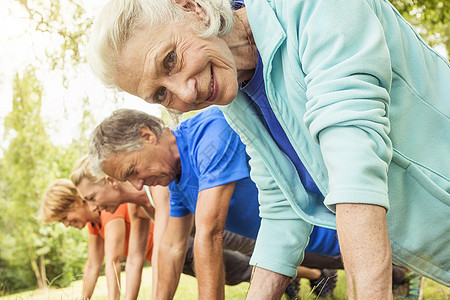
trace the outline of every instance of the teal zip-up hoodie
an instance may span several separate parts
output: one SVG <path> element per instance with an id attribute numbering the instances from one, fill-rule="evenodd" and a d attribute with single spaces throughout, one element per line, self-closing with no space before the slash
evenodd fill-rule
<path id="1" fill-rule="evenodd" d="M 258 187 L 262 222 L 251 264 L 279 273 L 294 277 L 313 224 L 335 229 L 334 207 L 338 203 L 363 203 L 380 205 L 388 209 L 387 220 L 394 262 L 446 285 L 450 285 L 450 74 L 449 62 L 430 49 L 388 2 L 383 0 L 246 0 L 247 13 L 257 46 L 263 61 L 265 86 L 270 105 L 299 157 L 325 197 L 325 203 L 320 197 L 306 192 L 292 163 L 279 149 L 259 119 L 250 99 L 242 93 L 229 105 L 222 108 L 230 124 L 240 135 L 251 158 L 251 175 Z"/>

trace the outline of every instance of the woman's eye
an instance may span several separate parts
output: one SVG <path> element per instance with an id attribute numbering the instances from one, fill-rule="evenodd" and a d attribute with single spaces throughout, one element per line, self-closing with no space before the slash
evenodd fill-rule
<path id="1" fill-rule="evenodd" d="M 174 51 L 170 51 L 164 59 L 163 64 L 164 68 L 170 71 L 174 68 L 176 64 L 177 56 L 175 52 Z"/>
<path id="2" fill-rule="evenodd" d="M 167 93 L 167 91 L 165 87 L 160 87 L 156 92 L 154 95 L 154 103 L 161 103 L 165 100 Z"/>

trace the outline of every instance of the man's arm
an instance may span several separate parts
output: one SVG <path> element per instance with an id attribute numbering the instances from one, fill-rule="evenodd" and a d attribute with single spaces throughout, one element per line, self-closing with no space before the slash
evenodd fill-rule
<path id="1" fill-rule="evenodd" d="M 158 278 L 158 261 L 159 251 L 162 239 L 165 231 L 167 227 L 169 217 L 170 209 L 170 193 L 168 187 L 160 186 L 153 186 L 149 187 L 155 206 L 154 226 L 153 237 L 153 241 L 152 268 L 152 286 L 157 288 Z M 152 292 L 152 297 L 156 299 L 156 293 L 157 289 L 153 287 Z"/>
<path id="2" fill-rule="evenodd" d="M 125 221 L 123 218 L 115 218 L 108 222 L 105 227 L 105 274 L 107 279 L 108 293 L 108 300 L 113 300 L 120 299 L 120 281 L 121 267 L 124 256 L 124 244 L 126 228 Z"/>
<path id="3" fill-rule="evenodd" d="M 343 259 L 346 272 L 349 299 L 392 299 L 392 253 L 388 235 L 386 219 L 386 212 L 385 208 L 377 205 L 359 204 L 336 204 L 336 219 L 338 235 Z"/>
<path id="4" fill-rule="evenodd" d="M 139 214 L 141 207 L 134 204 L 128 203 L 128 211 L 130 218 L 130 230 L 128 250 L 128 256 L 126 262 L 126 289 L 125 300 L 137 299 L 141 282 L 142 270 L 145 262 L 146 250 L 148 240 L 150 221 L 147 217 L 141 217 Z"/>
<path id="5" fill-rule="evenodd" d="M 222 240 L 231 197 L 234 191 L 235 186 L 235 182 L 226 184 L 200 191 L 198 197 L 195 220 L 196 226 L 196 231 L 194 243 L 194 251 L 196 275 L 198 280 L 199 294 L 199 299 L 224 299 L 224 291 L 225 279 L 223 261 L 223 249 Z"/>
<path id="6" fill-rule="evenodd" d="M 98 235 L 89 234 L 88 243 L 88 257 L 85 265 L 83 277 L 83 284 L 82 299 L 91 299 L 98 277 L 100 273 L 104 257 L 104 242 L 103 238 Z"/>
<path id="7" fill-rule="evenodd" d="M 194 218 L 192 214 L 181 217 L 169 217 L 169 218 L 166 230 L 160 244 L 158 256 L 158 272 L 155 299 L 171 299 L 174 297 L 183 267 L 184 263 L 189 239 L 189 235 L 192 228 Z"/>

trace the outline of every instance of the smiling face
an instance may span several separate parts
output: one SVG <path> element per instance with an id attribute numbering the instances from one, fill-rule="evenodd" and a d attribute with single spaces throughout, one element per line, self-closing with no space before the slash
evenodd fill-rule
<path id="1" fill-rule="evenodd" d="M 105 210 L 112 213 L 116 210 L 121 203 L 120 191 L 114 188 L 111 184 L 107 183 L 103 184 L 96 184 L 91 182 L 85 178 L 81 180 L 80 184 L 76 187 L 80 195 L 80 196 L 88 202 L 93 210 Z"/>
<path id="2" fill-rule="evenodd" d="M 235 97 L 238 89 L 237 74 L 234 60 L 229 48 L 222 38 L 216 37 L 205 39 L 199 37 L 188 24 L 183 25 L 171 23 L 156 32 L 151 32 L 144 30 L 138 30 L 134 36 L 126 43 L 119 58 L 119 71 L 115 79 L 118 86 L 125 91 L 141 98 L 150 103 L 159 103 L 166 107 L 175 109 L 183 112 L 207 107 L 214 104 L 223 105 L 229 104 Z"/>
<path id="3" fill-rule="evenodd" d="M 170 182 L 174 180 L 177 174 L 177 163 L 169 151 L 159 144 L 154 144 L 150 142 L 144 142 L 142 149 L 129 152 L 123 151 L 108 156 L 103 165 L 103 171 L 108 175 L 120 181 L 128 181 L 138 190 L 142 189 L 144 184 L 150 186 L 160 185 L 167 186 Z"/>

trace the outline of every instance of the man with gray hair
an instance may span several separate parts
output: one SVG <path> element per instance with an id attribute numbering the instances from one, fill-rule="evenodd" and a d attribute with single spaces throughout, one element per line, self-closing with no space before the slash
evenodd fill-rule
<path id="1" fill-rule="evenodd" d="M 158 274 L 157 295 L 167 299 L 174 295 L 181 271 L 189 234 L 195 219 L 196 232 L 194 246 L 194 253 L 197 277 L 201 294 L 203 287 L 211 290 L 205 293 L 223 293 L 224 285 L 222 255 L 222 234 L 225 229 L 255 240 L 260 224 L 256 187 L 249 177 L 249 168 L 244 147 L 236 133 L 227 125 L 220 110 L 215 108 L 201 113 L 201 117 L 193 118 L 181 124 L 179 129 L 172 131 L 164 126 L 163 122 L 157 118 L 136 110 L 118 110 L 100 124 L 92 134 L 89 148 L 89 156 L 93 173 L 103 171 L 108 175 L 121 181 L 128 181 L 140 191 L 145 185 L 150 186 L 160 185 L 169 186 L 171 193 L 171 201 L 170 217 L 161 243 L 160 252 L 165 254 L 160 256 Z M 211 296 L 216 299 L 221 297 Z"/>
<path id="2" fill-rule="evenodd" d="M 89 146 L 89 156 L 93 173 L 102 172 L 121 181 L 128 181 L 140 191 L 145 185 L 150 186 L 161 185 L 170 187 L 170 217 L 161 244 L 158 265 L 165 268 L 158 268 L 157 298 L 167 299 L 173 297 L 177 286 L 189 234 L 195 217 L 196 231 L 194 246 L 196 273 L 199 284 L 199 294 L 200 298 L 217 299 L 224 298 L 224 267 L 221 259 L 222 247 L 222 234 L 225 229 L 252 239 L 256 239 L 260 224 L 257 186 L 250 179 L 248 158 L 244 146 L 239 137 L 229 126 L 218 108 L 211 108 L 185 121 L 175 130 L 165 129 L 161 120 L 140 111 L 123 109 L 115 112 L 98 126 L 92 134 Z M 335 231 L 324 228 L 315 227 L 310 237 L 310 242 L 306 251 L 331 256 L 338 256 L 340 252 Z M 323 275 L 318 269 L 318 273 L 309 279 L 317 279 Z M 335 278 L 329 282 L 336 282 Z"/>

